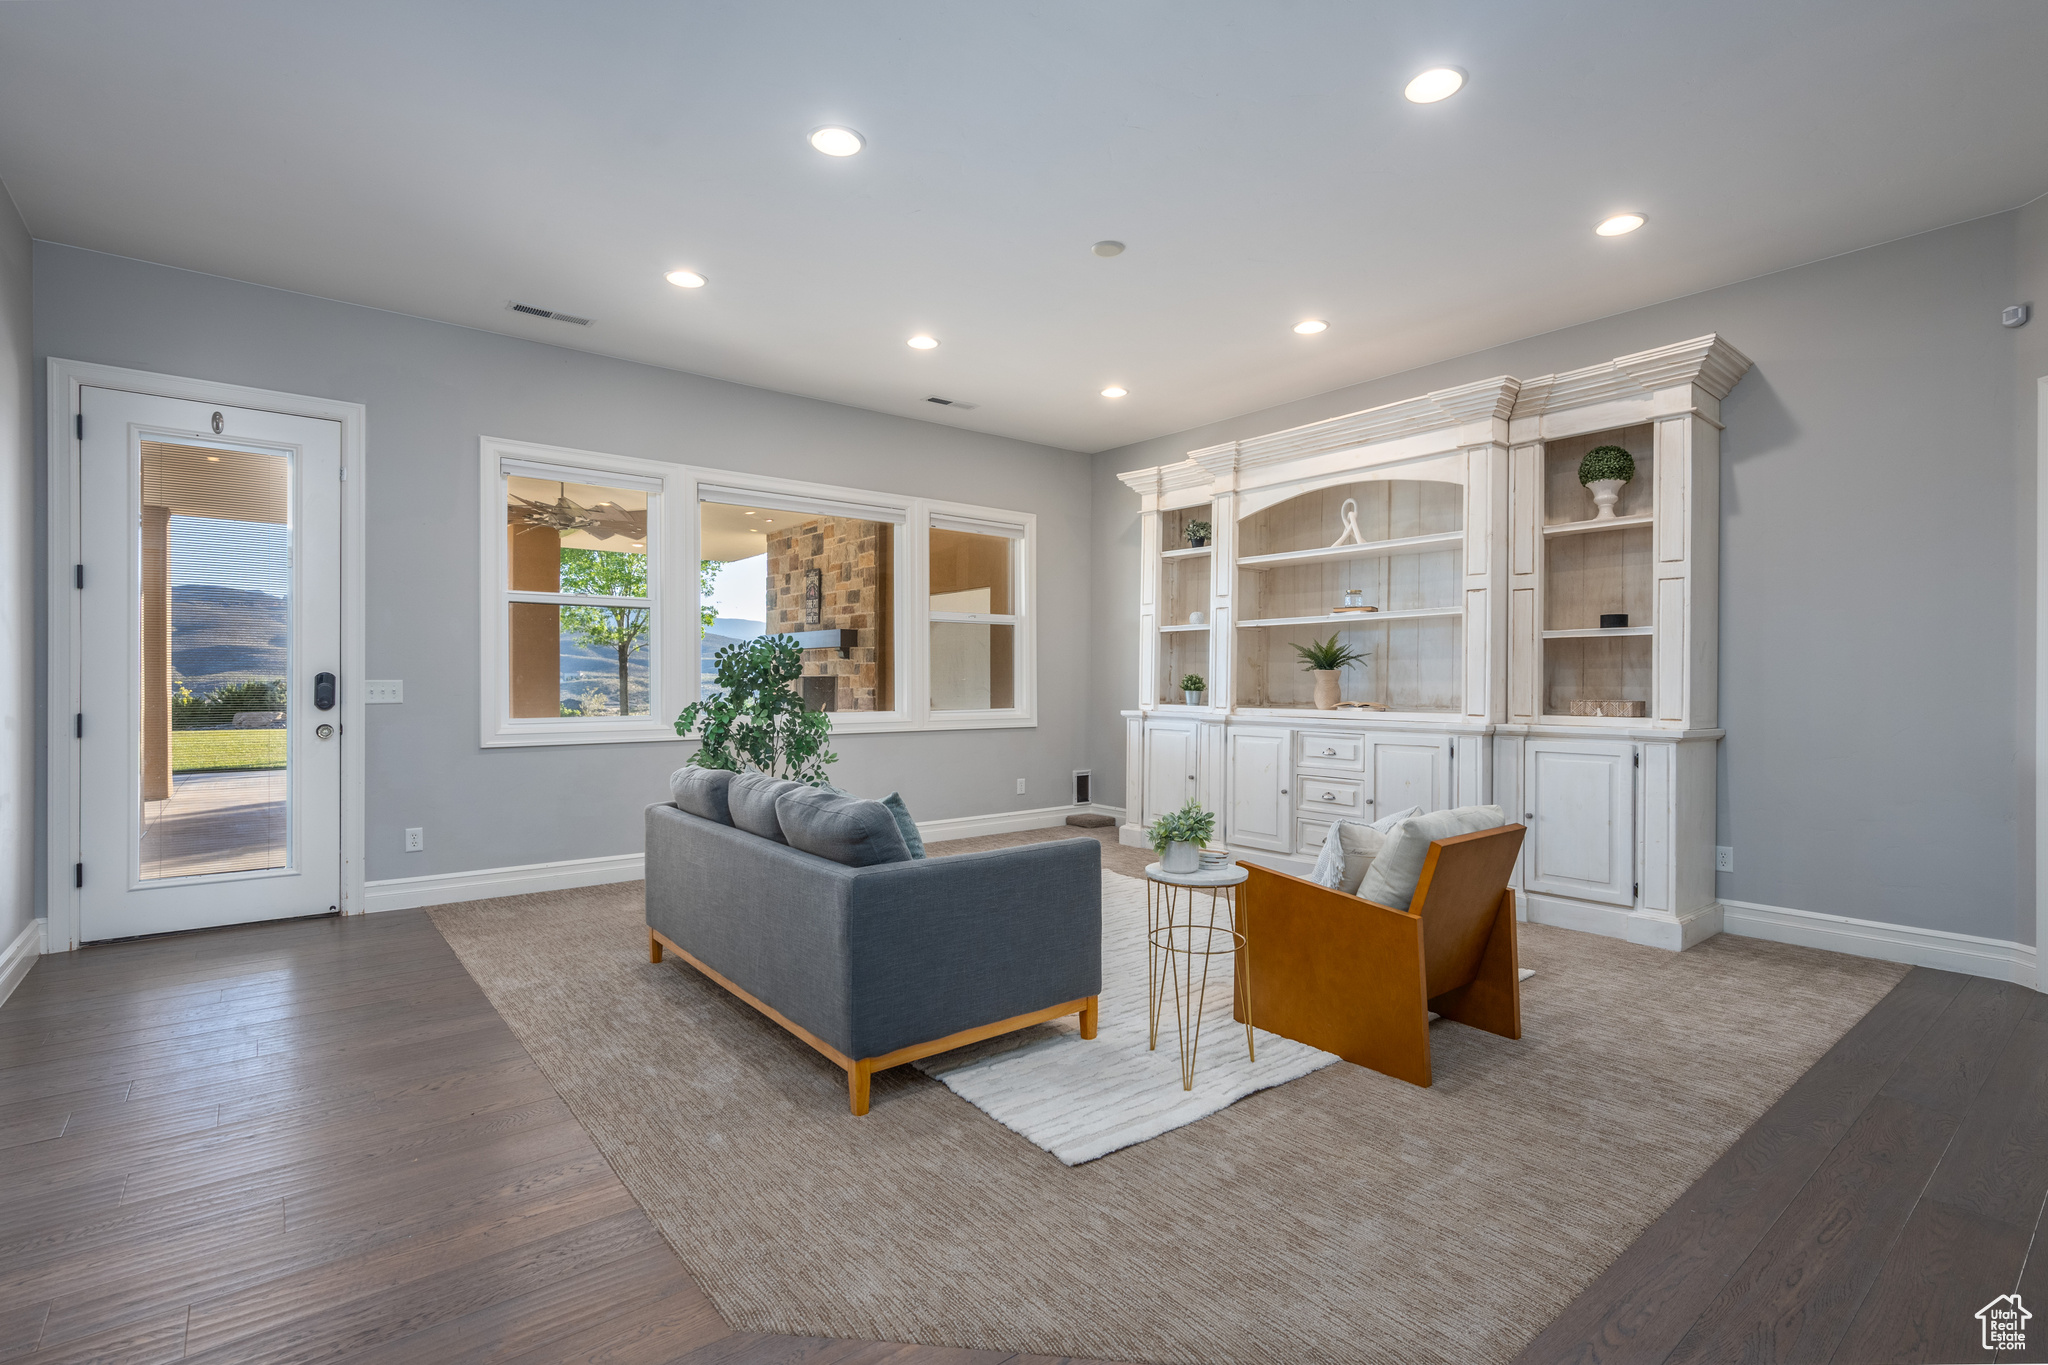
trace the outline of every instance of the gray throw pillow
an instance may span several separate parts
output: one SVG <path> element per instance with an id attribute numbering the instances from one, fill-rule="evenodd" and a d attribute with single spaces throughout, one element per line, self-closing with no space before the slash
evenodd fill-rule
<path id="1" fill-rule="evenodd" d="M 838 795 L 818 789 L 798 786 L 781 794 L 776 803 L 776 813 L 787 842 L 793 848 L 848 866 L 858 867 L 911 860 L 911 854 L 892 813 L 882 802 Z"/>
<path id="2" fill-rule="evenodd" d="M 673 803 L 685 812 L 729 826 L 733 824 L 728 801 L 728 788 L 735 774 L 729 771 L 687 765 L 672 774 L 670 784 Z"/>
<path id="3" fill-rule="evenodd" d="M 1501 806 L 1468 806 L 1429 813 L 1402 820 L 1390 831 L 1355 893 L 1363 899 L 1400 910 L 1409 909 L 1432 841 L 1496 828 L 1508 823 Z"/>
<path id="4" fill-rule="evenodd" d="M 807 790 L 802 784 L 756 772 L 737 773 L 728 785 L 728 805 L 732 824 L 745 831 L 779 843 L 788 843 L 777 816 L 776 804 L 779 797 L 790 791 Z"/>
<path id="5" fill-rule="evenodd" d="M 926 851 L 919 831 L 899 793 L 893 792 L 883 799 L 882 804 L 889 809 L 908 848 L 912 859 L 920 859 L 926 857 Z"/>

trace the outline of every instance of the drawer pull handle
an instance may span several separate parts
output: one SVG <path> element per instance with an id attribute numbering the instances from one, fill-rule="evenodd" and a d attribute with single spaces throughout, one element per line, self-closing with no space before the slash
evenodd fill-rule
<path id="1" fill-rule="evenodd" d="M 1322 799 L 1326 801 L 1335 801 L 1337 798 L 1334 792 L 1327 791 L 1322 794 Z"/>
<path id="2" fill-rule="evenodd" d="M 1322 752 L 1322 756 L 1336 756 L 1336 750 L 1332 747 L 1326 747 Z"/>

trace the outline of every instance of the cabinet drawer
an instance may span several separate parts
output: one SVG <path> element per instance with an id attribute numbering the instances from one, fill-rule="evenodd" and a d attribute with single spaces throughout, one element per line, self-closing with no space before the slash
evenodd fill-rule
<path id="1" fill-rule="evenodd" d="M 1365 740 L 1361 736 L 1337 733 L 1322 733 L 1302 731 L 1296 734 L 1296 767 L 1345 771 L 1362 771 L 1365 765 Z"/>
<path id="2" fill-rule="evenodd" d="M 1366 808 L 1362 782 L 1337 779 L 1329 779 L 1297 774 L 1296 783 L 1299 807 L 1303 812 L 1316 811 L 1326 812 L 1333 816 L 1356 817 Z"/>
<path id="3" fill-rule="evenodd" d="M 1326 836 L 1334 826 L 1328 822 L 1300 817 L 1297 821 L 1296 848 L 1297 856 L 1313 858 L 1319 855 Z"/>

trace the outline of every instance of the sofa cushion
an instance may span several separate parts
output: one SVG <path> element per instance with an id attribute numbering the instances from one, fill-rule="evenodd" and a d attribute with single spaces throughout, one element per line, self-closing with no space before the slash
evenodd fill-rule
<path id="1" fill-rule="evenodd" d="M 1371 860 L 1377 853 L 1386 833 L 1401 820 L 1421 812 L 1420 806 L 1412 806 L 1371 822 L 1337 820 L 1327 832 L 1315 866 L 1306 879 L 1320 885 L 1354 894 Z M 1352 830 L 1348 838 L 1342 833 L 1348 827 Z"/>
<path id="2" fill-rule="evenodd" d="M 728 803 L 728 788 L 735 774 L 729 771 L 686 765 L 672 774 L 670 784 L 673 803 L 685 812 L 726 825 L 733 825 Z"/>
<path id="3" fill-rule="evenodd" d="M 731 823 L 739 829 L 779 843 L 788 843 L 777 816 L 776 801 L 786 792 L 806 789 L 803 784 L 757 772 L 735 774 L 728 785 L 728 801 Z"/>
<path id="4" fill-rule="evenodd" d="M 825 791 L 792 784 L 793 789 L 781 793 L 774 808 L 786 842 L 793 848 L 848 866 L 859 867 L 912 860 L 911 853 L 890 810 L 882 802 L 838 795 Z"/>
<path id="5" fill-rule="evenodd" d="M 882 800 L 882 804 L 889 809 L 908 848 L 912 859 L 920 859 L 926 857 L 926 851 L 919 831 L 899 793 L 893 792 Z"/>
<path id="6" fill-rule="evenodd" d="M 1408 910 L 1414 895 L 1431 841 L 1496 828 L 1508 823 L 1503 809 L 1495 805 L 1463 807 L 1413 816 L 1397 823 L 1387 836 L 1356 892 L 1361 898 L 1397 909 Z"/>

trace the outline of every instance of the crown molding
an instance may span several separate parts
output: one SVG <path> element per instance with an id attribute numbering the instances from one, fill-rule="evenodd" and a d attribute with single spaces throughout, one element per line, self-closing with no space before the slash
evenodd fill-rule
<path id="1" fill-rule="evenodd" d="M 1479 420 L 1505 419 L 1513 409 L 1519 381 L 1500 376 L 1253 438 L 1190 451 L 1189 458 L 1215 475 L 1250 470 L 1279 462 L 1372 443 L 1443 430 Z"/>
<path id="2" fill-rule="evenodd" d="M 1512 414 L 1517 419 L 1615 400 L 1641 398 L 1645 393 L 1691 383 L 1717 400 L 1724 398 L 1751 367 L 1751 360 L 1713 333 L 1697 338 L 1629 355 L 1579 370 L 1544 376 L 1522 383 Z"/>

